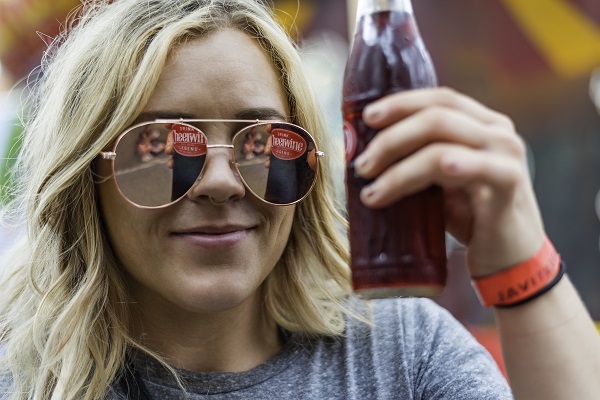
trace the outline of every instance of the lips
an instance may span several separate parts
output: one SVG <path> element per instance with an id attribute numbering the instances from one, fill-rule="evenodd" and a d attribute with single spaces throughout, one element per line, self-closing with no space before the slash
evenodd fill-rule
<path id="1" fill-rule="evenodd" d="M 244 240 L 255 228 L 254 226 L 234 225 L 207 225 L 180 229 L 172 232 L 171 235 L 175 240 L 182 241 L 190 245 L 204 248 L 208 250 L 220 250 L 232 248 L 241 244 Z"/>
<path id="2" fill-rule="evenodd" d="M 176 235 L 183 234 L 197 234 L 218 235 L 227 234 L 239 231 L 242 231 L 254 228 L 250 226 L 234 225 L 224 225 L 220 226 L 216 225 L 209 225 L 205 226 L 201 226 L 182 229 L 178 229 L 172 233 Z"/>

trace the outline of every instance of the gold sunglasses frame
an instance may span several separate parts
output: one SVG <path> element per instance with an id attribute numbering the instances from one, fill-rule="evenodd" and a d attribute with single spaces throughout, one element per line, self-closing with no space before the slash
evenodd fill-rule
<path id="1" fill-rule="evenodd" d="M 103 160 L 107 160 L 111 161 L 112 177 L 121 196 L 127 201 L 136 207 L 144 209 L 159 209 L 167 207 L 181 200 L 193 189 L 193 185 L 180 197 L 166 204 L 157 206 L 146 206 L 135 203 L 126 196 L 122 192 L 117 181 L 114 162 L 117 156 L 116 151 L 118 144 L 123 137 L 130 132 L 142 126 L 153 124 L 179 124 L 187 126 L 198 131 L 206 138 L 208 137 L 201 129 L 189 124 L 194 123 L 245 123 L 250 124 L 238 130 L 231 138 L 231 144 L 206 144 L 207 151 L 211 148 L 229 148 L 231 151 L 231 157 L 230 161 L 236 173 L 240 178 L 245 188 L 255 197 L 267 204 L 278 206 L 288 206 L 298 203 L 306 198 L 310 194 L 314 187 L 318 178 L 319 172 L 319 159 L 324 157 L 325 153 L 319 150 L 315 138 L 306 130 L 300 126 L 289 122 L 280 120 L 242 119 L 181 119 L 158 119 L 139 123 L 128 128 L 119 135 L 115 141 L 111 151 L 100 151 L 98 155 Z M 268 124 L 283 124 L 290 125 L 298 129 L 309 137 L 315 145 L 315 157 L 316 161 L 315 176 L 311 185 L 306 194 L 299 199 L 293 202 L 280 204 L 267 201 L 253 191 L 244 178 L 238 167 L 235 155 L 233 142 L 239 134 L 251 127 Z M 204 168 L 199 171 L 198 180 L 201 178 Z"/>

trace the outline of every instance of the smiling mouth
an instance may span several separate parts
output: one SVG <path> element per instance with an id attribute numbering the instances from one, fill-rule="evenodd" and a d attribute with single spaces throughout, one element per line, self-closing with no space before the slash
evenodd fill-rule
<path id="1" fill-rule="evenodd" d="M 198 227 L 186 229 L 175 231 L 171 234 L 178 235 L 225 235 L 248 230 L 254 229 L 255 227 L 231 225 L 232 226 L 212 226 Z"/>
<path id="2" fill-rule="evenodd" d="M 203 227 L 200 228 L 174 232 L 171 234 L 175 239 L 184 241 L 186 243 L 195 247 L 200 247 L 209 250 L 220 250 L 233 248 L 241 244 L 248 235 L 255 230 L 255 227 Z"/>

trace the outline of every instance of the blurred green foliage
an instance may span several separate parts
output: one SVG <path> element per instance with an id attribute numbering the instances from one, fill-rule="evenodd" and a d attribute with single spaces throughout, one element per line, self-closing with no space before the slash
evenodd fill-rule
<path id="1" fill-rule="evenodd" d="M 21 148 L 21 138 L 22 128 L 21 124 L 15 123 L 9 133 L 9 136 L 6 148 L 7 149 L 0 162 L 0 204 L 6 204 L 12 198 L 14 186 L 14 175 L 11 173 Z"/>

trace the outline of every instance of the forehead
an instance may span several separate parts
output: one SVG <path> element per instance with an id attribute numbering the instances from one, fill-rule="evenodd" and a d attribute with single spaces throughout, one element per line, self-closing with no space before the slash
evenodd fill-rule
<path id="1" fill-rule="evenodd" d="M 235 29 L 223 29 L 204 36 L 187 40 L 174 49 L 145 108 L 144 112 L 166 111 L 198 118 L 231 118 L 243 109 L 262 108 L 271 108 L 279 111 L 284 115 L 289 115 L 288 102 L 281 79 L 281 73 L 272 62 L 270 57 L 257 41 L 245 33 Z"/>

